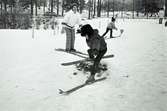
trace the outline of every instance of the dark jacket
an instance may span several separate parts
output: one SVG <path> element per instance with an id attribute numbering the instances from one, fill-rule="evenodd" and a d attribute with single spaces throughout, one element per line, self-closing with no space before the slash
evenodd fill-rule
<path id="1" fill-rule="evenodd" d="M 95 29 L 93 34 L 88 37 L 90 38 L 86 39 L 87 44 L 89 48 L 94 50 L 95 49 L 98 51 L 106 50 L 107 49 L 107 45 L 103 37 L 102 37 L 98 34 L 98 30 L 96 29 Z"/>

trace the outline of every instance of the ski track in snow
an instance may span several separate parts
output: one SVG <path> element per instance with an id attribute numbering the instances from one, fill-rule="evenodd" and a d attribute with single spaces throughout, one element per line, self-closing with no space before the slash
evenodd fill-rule
<path id="1" fill-rule="evenodd" d="M 102 62 L 107 63 L 109 68 L 107 72 L 109 76 L 107 80 L 91 85 L 85 87 L 67 96 L 59 95 L 58 90 L 59 88 L 66 90 L 81 84 L 86 80 L 86 76 L 79 71 L 77 75 L 73 75 L 73 72 L 77 71 L 74 66 L 61 66 L 60 63 L 82 59 L 76 56 L 60 52 L 53 50 L 56 48 L 65 48 L 65 34 L 56 33 L 52 30 L 34 30 L 34 38 L 32 38 L 32 30 L 0 30 L 0 82 L 0 110 L 3 111 L 166 111 L 167 107 L 166 105 L 167 101 L 167 68 L 166 70 L 167 62 L 167 28 L 158 24 L 158 20 L 134 19 L 136 20 L 128 19 L 122 20 L 118 18 L 116 24 L 119 28 L 124 29 L 123 37 L 107 40 L 108 48 L 107 54 L 113 54 L 116 56 L 110 59 L 102 60 Z M 100 18 L 89 21 L 85 21 L 85 23 L 90 23 L 94 28 L 98 28 L 101 35 L 110 19 Z M 86 53 L 87 47 L 84 38 L 77 34 L 76 37 L 76 41 L 75 45 L 76 49 Z M 119 34 L 118 31 L 114 31 L 114 34 Z"/>

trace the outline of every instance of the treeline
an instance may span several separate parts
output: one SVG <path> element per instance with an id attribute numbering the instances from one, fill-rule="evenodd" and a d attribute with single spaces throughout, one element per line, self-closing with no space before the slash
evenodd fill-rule
<path id="1" fill-rule="evenodd" d="M 95 16 L 101 17 L 101 11 L 109 12 L 114 11 L 123 11 L 121 10 L 128 11 L 135 11 L 147 13 L 148 12 L 158 12 L 160 8 L 161 8 L 164 6 L 165 2 L 165 0 L 128 0 L 130 1 L 122 0 L 86 0 L 88 1 L 86 4 L 85 0 L 0 0 L 0 11 L 2 16 L 2 14 L 11 13 L 9 14 L 16 13 L 21 13 L 35 15 L 41 14 L 41 11 L 39 14 L 38 10 L 41 10 L 42 7 L 43 11 L 42 14 L 49 13 L 50 11 L 50 15 L 57 16 L 63 16 L 64 12 L 65 11 L 69 10 L 72 3 L 77 3 L 79 7 L 78 7 L 80 14 L 85 9 L 91 12 Z"/>
<path id="2" fill-rule="evenodd" d="M 85 3 L 85 1 L 83 0 L 0 0 L 0 28 L 8 28 L 15 29 L 19 28 L 22 29 L 26 29 L 31 28 L 31 27 L 33 23 L 33 18 L 38 16 L 38 15 L 42 16 L 46 16 L 47 22 L 50 17 L 51 20 L 52 16 L 56 17 L 59 16 L 63 16 L 65 11 L 69 10 L 71 3 L 78 3 L 80 11 L 81 13 L 84 7 Z"/>
<path id="3" fill-rule="evenodd" d="M 166 0 L 0 0 L 0 28 L 19 28 L 24 29 L 31 28 L 32 24 L 32 18 L 39 15 L 46 16 L 52 18 L 52 16 L 56 17 L 60 16 L 64 16 L 64 13 L 69 10 L 72 3 L 77 3 L 79 12 L 82 13 L 85 9 L 87 13 L 88 11 L 88 17 L 89 19 L 95 17 L 100 17 L 102 16 L 102 12 L 106 12 L 107 13 L 107 17 L 109 17 L 111 13 L 109 13 L 113 11 L 112 16 L 116 15 L 113 13 L 116 11 L 132 11 L 134 17 L 134 12 L 141 13 L 145 13 L 143 14 L 148 15 L 148 13 L 156 13 L 165 5 L 167 8 L 167 2 L 164 1 Z M 167 11 L 165 11 L 166 16 L 167 15 Z"/>

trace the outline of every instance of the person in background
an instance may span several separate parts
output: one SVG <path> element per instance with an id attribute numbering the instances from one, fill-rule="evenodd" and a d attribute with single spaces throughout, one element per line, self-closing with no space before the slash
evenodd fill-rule
<path id="1" fill-rule="evenodd" d="M 76 51 L 74 47 L 75 41 L 75 29 L 76 25 L 80 26 L 81 24 L 81 19 L 80 15 L 77 10 L 77 4 L 75 3 L 73 3 L 71 7 L 71 10 L 68 12 L 66 14 L 62 23 L 63 27 L 64 26 L 66 34 L 66 49 L 64 49 L 68 52 L 74 51 L 74 52 Z"/>
<path id="2" fill-rule="evenodd" d="M 116 18 L 112 17 L 111 22 L 107 25 L 106 32 L 101 36 L 104 37 L 108 32 L 109 30 L 110 32 L 110 38 L 114 38 L 113 37 L 112 33 L 113 35 L 113 29 L 117 30 L 117 27 L 115 25 L 115 19 Z"/>
<path id="3" fill-rule="evenodd" d="M 164 11 L 162 7 L 159 11 L 158 16 L 159 14 L 159 24 L 162 24 L 163 22 L 164 15 Z"/>

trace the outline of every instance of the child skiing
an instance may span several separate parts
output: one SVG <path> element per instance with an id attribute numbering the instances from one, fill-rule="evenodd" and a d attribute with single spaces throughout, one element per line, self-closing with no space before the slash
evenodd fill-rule
<path id="1" fill-rule="evenodd" d="M 109 30 L 110 32 L 110 38 L 114 38 L 113 37 L 112 33 L 113 35 L 113 29 L 117 30 L 117 27 L 115 25 L 115 19 L 116 18 L 112 17 L 111 22 L 107 25 L 106 32 L 101 36 L 104 37 L 108 32 Z"/>
<path id="2" fill-rule="evenodd" d="M 99 33 L 98 35 L 98 30 L 96 29 L 94 29 L 90 26 L 92 25 L 87 24 L 85 26 L 84 24 L 81 28 L 81 36 L 85 36 L 86 38 L 86 42 L 88 46 L 91 49 L 88 49 L 88 53 L 91 60 L 92 59 L 94 62 L 93 67 L 91 71 L 91 75 L 90 76 L 86 82 L 87 83 L 91 82 L 95 80 L 96 69 L 97 69 L 100 62 L 102 58 L 107 51 L 107 45 L 103 37 L 100 37 Z"/>

